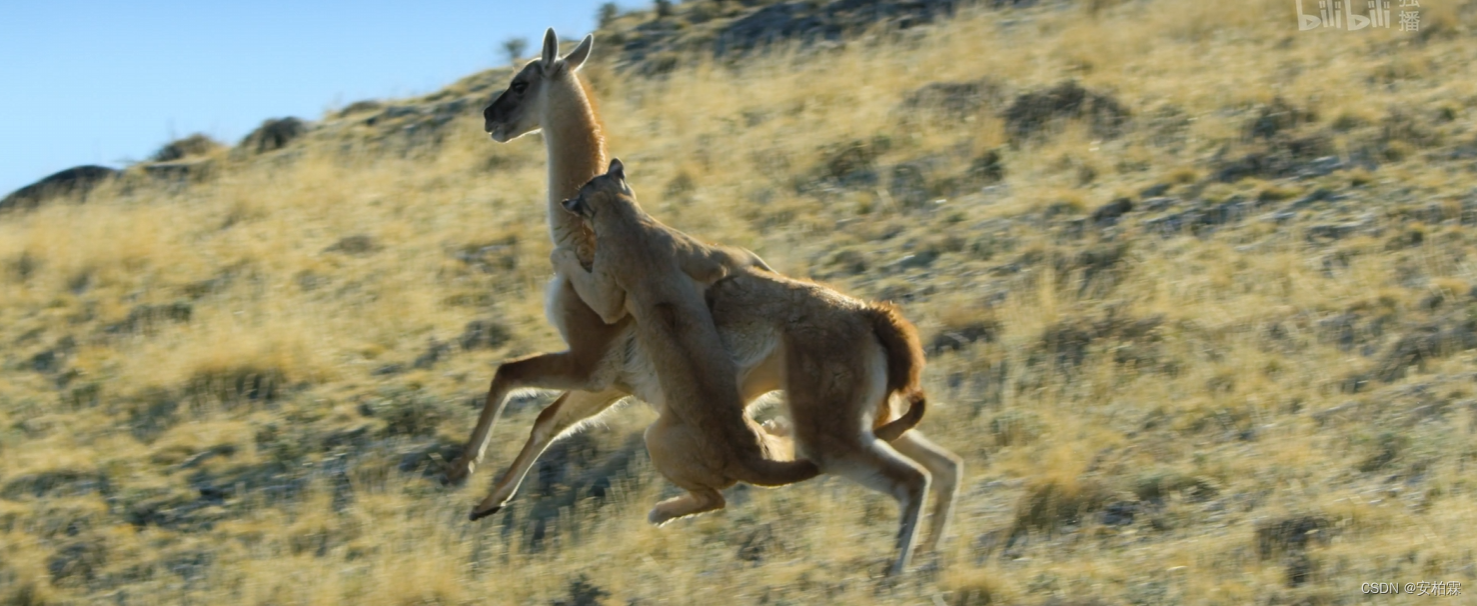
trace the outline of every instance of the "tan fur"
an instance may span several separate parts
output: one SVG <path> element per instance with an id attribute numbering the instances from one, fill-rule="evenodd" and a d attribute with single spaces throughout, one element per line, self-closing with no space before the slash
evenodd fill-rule
<path id="1" fill-rule="evenodd" d="M 923 548 L 934 549 L 945 533 L 962 472 L 962 460 L 912 430 L 887 443 L 876 440 L 871 427 L 891 417 L 889 361 L 898 357 L 886 344 L 875 307 L 816 285 L 789 280 L 763 270 L 742 270 L 716 282 L 707 292 L 721 340 L 737 363 L 737 376 L 744 401 L 752 401 L 770 391 L 785 389 L 796 428 L 796 450 L 826 473 L 839 473 L 894 496 L 904 508 L 896 571 L 907 564 L 921 504 L 920 484 L 933 488 L 933 524 Z M 488 496 L 473 510 L 473 519 L 492 514 L 510 500 L 543 451 L 558 438 L 578 428 L 629 394 L 650 402 L 663 400 L 629 318 L 607 325 L 574 291 L 565 275 L 558 275 L 551 283 L 546 311 L 569 345 L 568 351 L 530 356 L 501 364 L 492 380 L 485 405 L 463 455 L 448 466 L 447 481 L 463 482 L 477 465 L 510 393 L 523 387 L 568 390 L 540 414 L 524 446 Z M 557 249 L 567 249 L 589 263 L 595 242 L 581 221 L 557 207 L 604 167 L 606 156 L 598 122 L 571 65 L 548 51 L 554 33 L 546 35 L 545 57 L 530 64 L 516 77 L 535 80 L 517 100 L 505 93 L 486 109 L 487 129 L 500 143 L 542 129 L 550 166 L 548 199 L 550 230 Z M 837 375 L 814 374 L 807 369 L 829 369 Z M 590 37 L 580 44 L 587 56 Z"/>
<path id="2" fill-rule="evenodd" d="M 878 438 L 888 441 L 894 440 L 921 420 L 926 407 L 926 400 L 921 385 L 921 374 L 924 363 L 924 353 L 915 328 L 903 318 L 899 309 L 890 303 L 873 304 L 866 314 L 872 318 L 874 332 L 887 353 L 888 393 L 904 396 L 910 402 L 910 410 L 906 415 L 891 423 L 877 427 L 874 431 Z M 886 409 L 888 402 L 883 402 L 884 411 L 878 417 L 879 423 L 888 416 Z"/>
<path id="3" fill-rule="evenodd" d="M 704 299 L 703 289 L 731 271 L 755 265 L 754 255 L 702 245 L 644 213 L 624 180 L 621 162 L 613 160 L 609 171 L 586 184 L 576 198 L 563 202 L 566 209 L 581 216 L 593 227 L 597 243 L 591 270 L 586 272 L 574 253 L 554 254 L 555 268 L 569 278 L 577 293 L 608 322 L 617 322 L 628 315 L 635 318 L 637 341 L 650 359 L 661 387 L 662 401 L 653 403 L 661 416 L 646 432 L 646 442 L 655 468 L 690 494 L 657 504 L 648 518 L 657 525 L 679 517 L 723 507 L 720 491 L 740 480 L 762 486 L 778 486 L 812 478 L 820 472 L 811 461 L 777 461 L 766 457 L 768 438 L 760 426 L 745 415 L 733 361 L 725 350 Z"/>

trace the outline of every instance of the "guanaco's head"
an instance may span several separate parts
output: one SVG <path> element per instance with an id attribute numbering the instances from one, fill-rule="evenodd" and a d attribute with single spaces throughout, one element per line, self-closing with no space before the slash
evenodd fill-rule
<path id="1" fill-rule="evenodd" d="M 596 217 L 619 209 L 635 207 L 634 194 L 626 181 L 623 164 L 619 159 L 612 159 L 606 173 L 596 176 L 582 186 L 575 197 L 562 201 L 562 205 L 565 210 L 580 217 L 588 224 L 594 227 Z"/>
<path id="2" fill-rule="evenodd" d="M 494 141 L 505 142 L 542 129 L 543 108 L 548 104 L 550 91 L 558 80 L 569 78 L 568 83 L 578 86 L 573 73 L 581 67 L 589 56 L 593 43 L 593 35 L 587 35 L 574 50 L 562 58 L 558 56 L 558 38 L 551 27 L 544 37 L 541 57 L 526 64 L 514 77 L 506 90 L 499 94 L 484 111 L 485 129 Z"/>

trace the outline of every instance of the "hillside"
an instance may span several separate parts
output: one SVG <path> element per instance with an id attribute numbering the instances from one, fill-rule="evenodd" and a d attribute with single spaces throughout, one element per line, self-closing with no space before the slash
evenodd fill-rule
<path id="1" fill-rule="evenodd" d="M 926 337 L 930 407 L 920 429 L 967 460 L 956 521 L 943 550 L 901 579 L 882 579 L 898 517 L 891 498 L 830 477 L 778 490 L 732 489 L 727 511 L 653 529 L 645 510 L 674 490 L 651 469 L 639 437 L 652 412 L 628 405 L 550 449 L 508 510 L 474 524 L 465 515 L 515 453 L 550 393 L 518 397 L 496 429 L 486 463 L 463 489 L 441 487 L 440 466 L 460 451 L 497 361 L 563 346 L 542 312 L 550 246 L 544 220 L 545 160 L 539 140 L 488 141 L 479 111 L 509 78 L 506 68 L 472 75 L 424 98 L 362 101 L 310 121 L 276 120 L 234 147 L 190 139 L 89 186 L 8 198 L 0 217 L 0 603 L 476 604 L 650 604 L 659 603 L 1056 605 L 1458 603 L 1467 598 L 1361 594 L 1361 582 L 1477 581 L 1477 478 L 1477 265 L 1477 2 L 1425 2 L 1420 30 L 1300 31 L 1288 2 L 1261 0 L 1227 6 L 1186 0 L 1060 2 L 892 2 L 873 12 L 855 1 L 678 3 L 670 16 L 620 14 L 596 34 L 595 63 L 585 68 L 611 142 L 648 212 L 690 233 L 755 250 L 780 271 L 900 304 Z"/>

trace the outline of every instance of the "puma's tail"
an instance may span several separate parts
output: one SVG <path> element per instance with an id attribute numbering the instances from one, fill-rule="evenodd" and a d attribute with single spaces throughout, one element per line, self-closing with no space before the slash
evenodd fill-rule
<path id="1" fill-rule="evenodd" d="M 795 483 L 813 478 L 820 474 L 820 470 L 815 463 L 804 459 L 789 461 L 779 461 L 762 458 L 748 458 L 733 465 L 731 472 L 734 478 L 756 486 L 767 487 L 775 487 Z"/>
<path id="2" fill-rule="evenodd" d="M 881 439 L 891 441 L 918 424 L 926 409 L 926 400 L 921 384 L 921 375 L 924 365 L 924 352 L 915 327 L 903 317 L 897 307 L 889 303 L 873 303 L 868 310 L 875 334 L 886 352 L 887 384 L 887 395 L 897 394 L 910 401 L 910 410 L 903 416 L 874 430 L 874 434 Z"/>

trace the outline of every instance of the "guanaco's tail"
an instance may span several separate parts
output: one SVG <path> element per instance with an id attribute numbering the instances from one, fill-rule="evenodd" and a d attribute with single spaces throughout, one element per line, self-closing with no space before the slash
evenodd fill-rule
<path id="1" fill-rule="evenodd" d="M 926 407 L 926 399 L 922 392 L 916 392 L 909 397 L 910 403 L 910 409 L 906 414 L 880 427 L 874 429 L 874 435 L 885 442 L 894 440 L 918 424 L 923 417 Z"/>
<path id="2" fill-rule="evenodd" d="M 874 332 L 886 351 L 887 363 L 887 393 L 901 395 L 910 402 L 910 409 L 904 416 L 873 430 L 877 437 L 887 441 L 895 439 L 920 422 L 926 410 L 926 400 L 921 384 L 921 375 L 924 365 L 924 352 L 915 327 L 903 317 L 897 307 L 889 303 L 873 303 L 868 311 L 872 320 Z"/>

